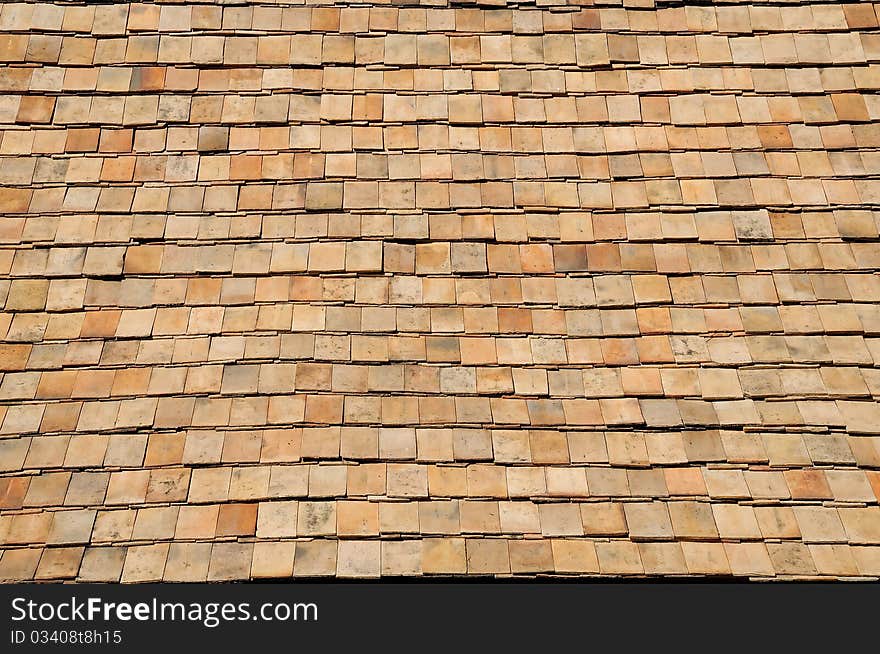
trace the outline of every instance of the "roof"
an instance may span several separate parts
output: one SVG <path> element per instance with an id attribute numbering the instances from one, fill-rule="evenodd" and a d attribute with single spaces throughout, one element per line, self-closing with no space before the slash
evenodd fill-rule
<path id="1" fill-rule="evenodd" d="M 627 1 L 460 4 L 443 0 L 351 6 L 307 3 L 2 3 L 0 20 L 0 579 L 131 582 L 436 575 L 802 578 L 880 578 L 880 95 L 880 35 L 877 3 Z"/>

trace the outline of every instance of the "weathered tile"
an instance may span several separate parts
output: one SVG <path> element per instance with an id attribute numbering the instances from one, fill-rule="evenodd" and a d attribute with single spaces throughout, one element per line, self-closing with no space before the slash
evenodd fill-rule
<path id="1" fill-rule="evenodd" d="M 878 576 L 878 391 L 877 237 L 874 76 L 876 12 L 869 4 L 661 8 L 635 1 L 636 7 L 593 6 L 576 12 L 468 9 L 111 5 L 95 7 L 11 6 L 0 17 L 0 60 L 9 65 L 0 106 L 0 210 L 0 295 L 4 344 L 0 348 L 0 519 L 0 576 L 8 580 L 219 581 L 298 576 L 541 575 L 808 577 Z"/>

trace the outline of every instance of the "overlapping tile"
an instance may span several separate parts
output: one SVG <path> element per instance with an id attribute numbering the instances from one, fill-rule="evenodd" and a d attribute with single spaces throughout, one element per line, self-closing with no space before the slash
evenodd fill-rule
<path id="1" fill-rule="evenodd" d="M 649 2 L 342 5 L 318 2 L 52 4 L 20 2 L 0 6 L 0 542 L 0 577 L 7 580 L 216 581 L 250 578 L 427 575 L 734 576 L 760 578 L 880 578 L 880 238 L 878 156 L 880 34 L 877 4 L 735 2 L 689 6 Z"/>

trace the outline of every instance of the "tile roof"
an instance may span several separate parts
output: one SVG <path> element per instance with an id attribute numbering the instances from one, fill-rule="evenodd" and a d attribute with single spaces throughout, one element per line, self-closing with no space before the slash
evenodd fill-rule
<path id="1" fill-rule="evenodd" d="M 3 2 L 0 14 L 0 579 L 143 582 L 327 576 L 462 575 L 731 575 L 757 578 L 880 578 L 880 3 L 738 1 L 684 5 L 673 0 L 405 2 L 336 6 L 320 1 L 204 2 L 90 4 Z"/>

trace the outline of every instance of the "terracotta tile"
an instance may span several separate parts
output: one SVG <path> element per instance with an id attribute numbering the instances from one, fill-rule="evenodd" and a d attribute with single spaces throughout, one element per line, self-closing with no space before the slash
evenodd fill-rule
<path id="1" fill-rule="evenodd" d="M 290 577 L 293 573 L 296 544 L 291 542 L 257 542 L 254 546 L 251 574 L 252 578 L 281 578 Z"/>
<path id="2" fill-rule="evenodd" d="M 806 546 L 799 543 L 769 543 L 767 547 L 772 564 L 777 575 L 808 576 L 816 574 L 815 565 L 809 550 Z"/>
<path id="3" fill-rule="evenodd" d="M 337 541 L 323 540 L 314 540 L 312 541 L 297 541 L 294 562 L 294 576 L 334 576 L 337 568 Z"/>
<path id="4" fill-rule="evenodd" d="M 0 49 L 7 68 L 0 117 L 15 128 L 3 134 L 0 206 L 10 217 L 1 229 L 5 344 L 0 350 L 0 433 L 0 506 L 16 512 L 1 523 L 0 534 L 30 548 L 7 551 L 0 566 L 10 578 L 130 581 L 443 574 L 729 575 L 759 578 L 877 575 L 872 509 L 880 495 L 877 440 L 875 312 L 876 216 L 858 206 L 874 204 L 872 104 L 874 40 L 853 32 L 877 28 L 871 6 L 580 9 L 574 13 L 517 11 L 153 6 L 124 7 L 27 7 L 4 16 L 16 33 Z M 157 546 L 78 548 L 134 538 L 173 540 Z M 380 534 L 429 536 L 429 540 L 371 540 Z"/>
<path id="5" fill-rule="evenodd" d="M 200 582 L 206 580 L 211 553 L 211 543 L 172 543 L 169 548 L 163 579 L 164 581 L 185 582 Z"/>
<path id="6" fill-rule="evenodd" d="M 646 574 L 657 575 L 674 575 L 687 573 L 687 566 L 680 543 L 644 542 L 638 544 L 640 557 Z"/>
<path id="7" fill-rule="evenodd" d="M 216 533 L 217 536 L 249 536 L 254 535 L 256 529 L 257 519 L 257 512 L 258 506 L 255 504 L 222 504 L 220 508 L 217 522 Z"/>
<path id="8" fill-rule="evenodd" d="M 126 549 L 122 547 L 90 547 L 85 550 L 80 567 L 78 580 L 85 582 L 119 582 L 126 555 Z"/>
<path id="9" fill-rule="evenodd" d="M 180 507 L 177 518 L 177 522 L 174 536 L 178 539 L 201 538 L 213 538 L 215 534 L 219 511 L 219 505 L 185 505 Z"/>
<path id="10" fill-rule="evenodd" d="M 228 581 L 249 579 L 253 557 L 254 545 L 250 543 L 214 543 L 211 551 L 209 568 L 207 577 L 208 581 Z"/>
<path id="11" fill-rule="evenodd" d="M 630 538 L 634 540 L 664 540 L 672 537 L 672 527 L 666 505 L 658 502 L 650 503 L 627 503 L 623 505 Z"/>
<path id="12" fill-rule="evenodd" d="M 724 547 L 722 543 L 681 542 L 681 546 L 689 573 L 700 575 L 730 575 L 730 567 Z"/>
<path id="13" fill-rule="evenodd" d="M 355 541 L 348 540 L 339 542 L 337 558 L 337 577 L 370 578 L 379 577 L 381 572 L 381 543 L 377 541 Z"/>
<path id="14" fill-rule="evenodd" d="M 33 579 L 39 562 L 41 557 L 42 549 L 18 549 L 8 550 L 0 560 L 0 579 L 9 582 L 15 582 L 28 581 Z"/>
<path id="15" fill-rule="evenodd" d="M 379 535 L 379 520 L 378 505 L 371 502 L 352 502 L 340 502 L 337 507 L 337 532 L 342 536 L 360 536 Z"/>
<path id="16" fill-rule="evenodd" d="M 157 582 L 162 580 L 169 550 L 169 543 L 158 543 L 150 545 L 133 546 L 128 549 L 126 556 L 121 578 L 122 583 L 145 582 Z"/>
<path id="17" fill-rule="evenodd" d="M 643 569 L 638 548 L 636 544 L 623 541 L 598 542 L 596 546 L 600 569 L 601 573 L 622 575 L 629 574 L 641 574 Z"/>
<path id="18" fill-rule="evenodd" d="M 422 571 L 426 574 L 461 574 L 466 572 L 466 562 L 465 541 L 461 539 L 442 539 L 432 538 L 422 540 Z"/>

